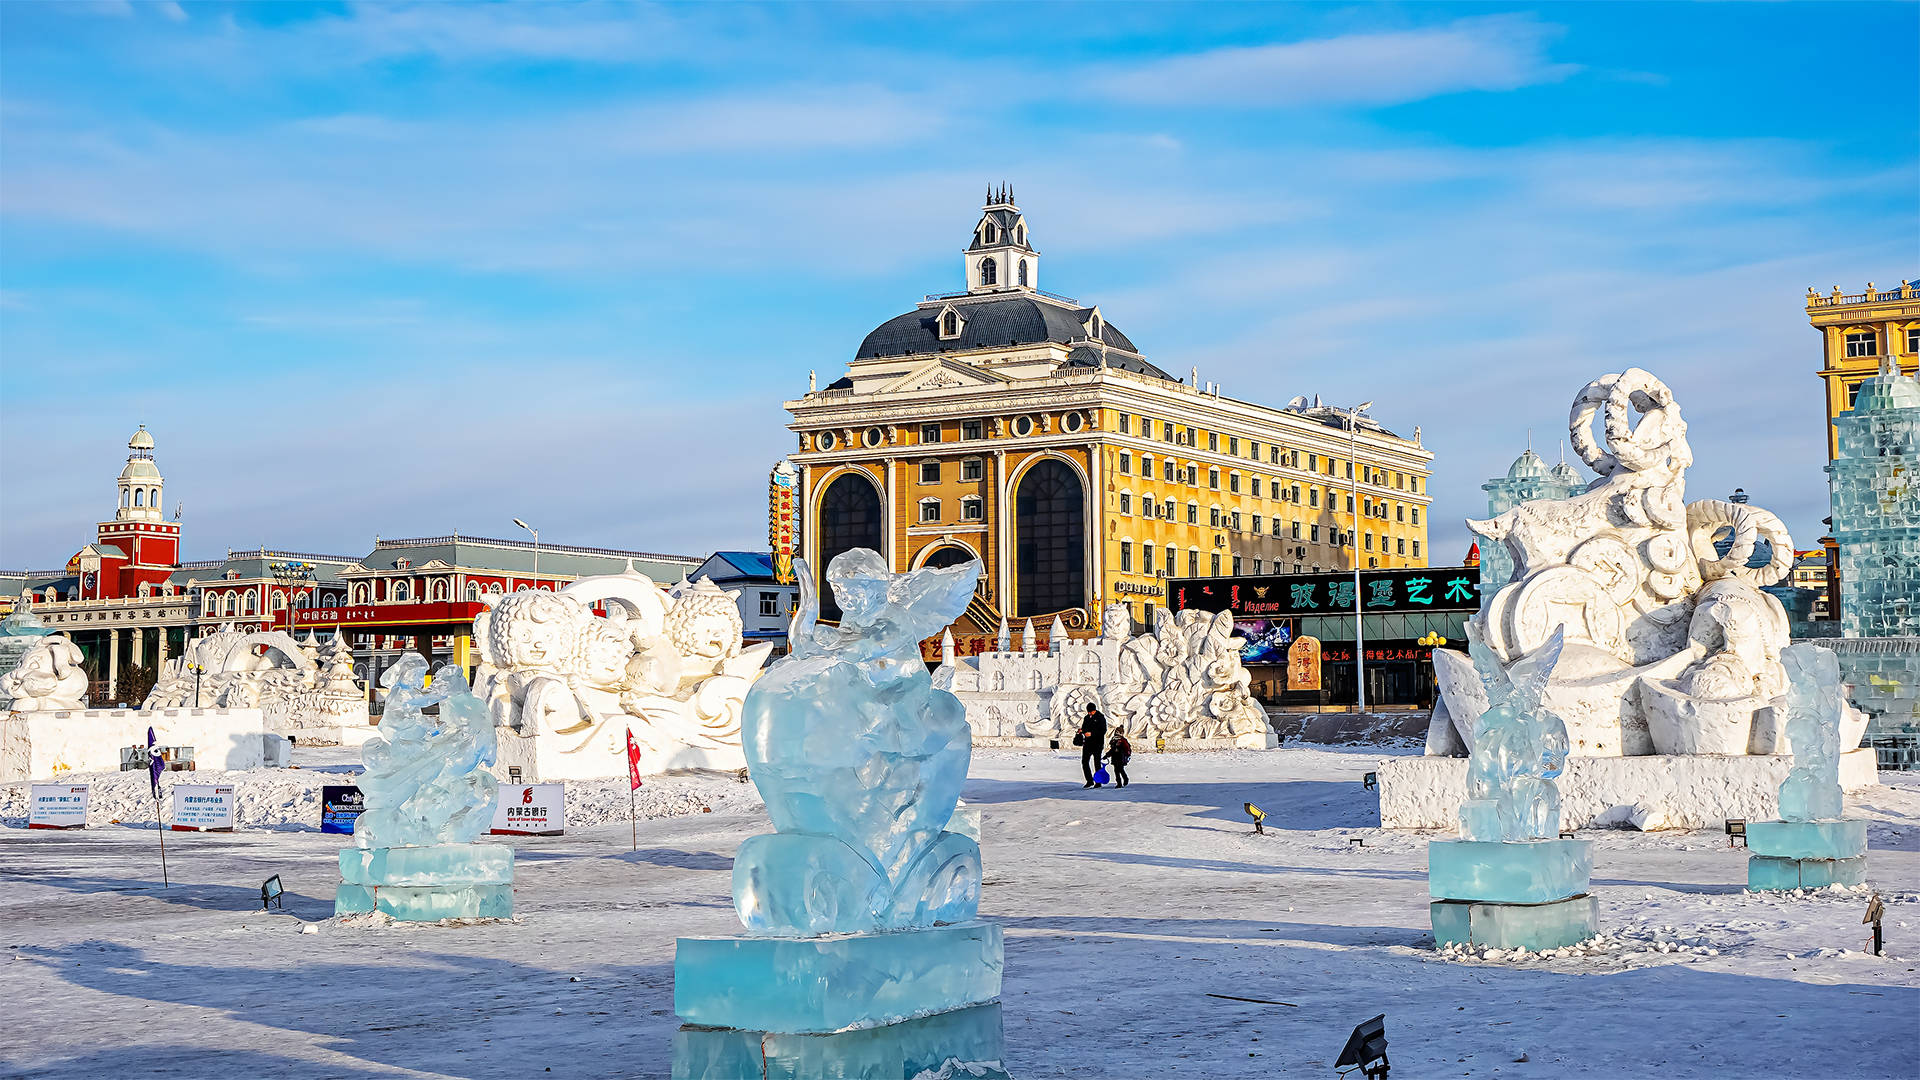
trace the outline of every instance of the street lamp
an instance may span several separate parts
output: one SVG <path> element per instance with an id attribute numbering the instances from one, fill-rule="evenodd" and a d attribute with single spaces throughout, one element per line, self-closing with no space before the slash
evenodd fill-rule
<path id="1" fill-rule="evenodd" d="M 539 588 L 539 531 L 518 518 L 514 518 L 513 523 L 531 534 L 533 542 L 533 563 L 534 587 Z"/>
<path id="2" fill-rule="evenodd" d="M 195 698 L 194 707 L 197 709 L 201 707 L 201 696 L 200 692 L 201 682 L 201 677 L 207 670 L 204 664 L 189 661 L 185 667 L 195 675 Z"/>
<path id="3" fill-rule="evenodd" d="M 1358 524 L 1361 504 L 1359 488 L 1360 468 L 1357 459 L 1357 422 L 1374 401 L 1369 400 L 1349 409 L 1335 408 L 1335 412 L 1344 418 L 1349 434 L 1349 471 L 1352 482 L 1351 507 L 1352 530 L 1348 542 L 1352 549 L 1354 584 L 1356 687 L 1356 716 L 1365 713 L 1364 657 L 1364 638 Z"/>
<path id="4" fill-rule="evenodd" d="M 268 564 L 267 569 L 281 585 L 286 600 L 288 625 L 287 629 L 289 636 L 293 636 L 295 630 L 293 609 L 298 592 L 296 584 L 311 581 L 315 565 L 307 562 L 285 561 Z"/>

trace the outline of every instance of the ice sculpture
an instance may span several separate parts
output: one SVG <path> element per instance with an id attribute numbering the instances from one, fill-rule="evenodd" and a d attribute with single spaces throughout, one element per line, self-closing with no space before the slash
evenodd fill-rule
<path id="1" fill-rule="evenodd" d="M 1542 699 L 1568 727 L 1571 754 L 1592 757 L 1689 754 L 1739 755 L 1777 752 L 1771 704 L 1787 685 L 1779 654 L 1790 638 L 1786 611 L 1762 589 L 1790 573 L 1794 552 L 1791 536 L 1777 516 L 1755 506 L 1717 500 L 1684 501 L 1685 470 L 1694 462 L 1685 424 L 1670 388 L 1645 370 L 1634 368 L 1590 382 L 1575 399 L 1568 424 L 1573 447 L 1599 478 L 1572 498 L 1530 500 L 1490 520 L 1467 522 L 1487 548 L 1501 544 L 1514 564 L 1512 580 L 1486 601 L 1471 623 L 1502 665 L 1513 665 L 1542 649 L 1554 627 L 1564 625 L 1565 645 Z M 1486 700 L 1473 666 L 1456 652 L 1436 650 L 1434 660 L 1442 703 L 1435 711 L 1428 753 L 1445 755 L 1471 748 Z M 1592 426 L 1598 418 L 1605 435 L 1597 440 Z"/>
<path id="2" fill-rule="evenodd" d="M 511 917 L 513 848 L 474 843 L 490 822 L 498 784 L 489 770 L 497 753 L 494 726 L 484 702 L 472 693 L 458 665 L 442 665 L 428 684 L 426 660 L 408 653 L 380 680 L 388 692 L 378 739 L 368 741 L 361 751 L 366 770 L 359 780 L 366 808 L 354 826 L 355 845 L 339 854 L 343 883 L 336 893 L 336 915 L 379 911 L 403 921 L 429 921 L 457 917 Z"/>
<path id="3" fill-rule="evenodd" d="M 1437 944 L 1469 942 L 1494 948 L 1555 948 L 1586 939 L 1595 933 L 1596 905 L 1588 891 L 1591 869 L 1591 843 L 1559 837 L 1560 797 L 1555 781 L 1567 763 L 1568 737 L 1564 723 L 1542 701 L 1565 642 L 1565 628 L 1556 626 L 1539 649 L 1505 669 L 1470 625 L 1470 649 L 1488 705 L 1481 714 L 1467 771 L 1467 796 L 1460 809 L 1460 841 L 1436 841 L 1429 845 L 1430 912 Z"/>
<path id="4" fill-rule="evenodd" d="M 475 684 L 501 729 L 501 767 L 518 767 L 524 780 L 590 779 L 627 775 L 626 732 L 630 727 L 642 751 L 642 772 L 703 768 L 733 771 L 745 765 L 740 746 L 740 712 L 745 694 L 772 648 L 771 642 L 744 648 L 736 597 L 705 579 L 668 591 L 630 567 L 625 573 L 583 578 L 553 593 L 533 589 L 489 600 L 492 608 L 476 617 L 474 636 L 481 656 Z"/>
<path id="5" fill-rule="evenodd" d="M 1844 804 L 1839 775 L 1839 753 L 1844 696 L 1838 659 L 1830 649 L 1809 643 L 1795 643 L 1783 652 L 1790 686 L 1777 708 L 1786 710 L 1786 729 L 1794 753 L 1794 767 L 1779 788 L 1780 821 L 1750 821 L 1747 826 L 1750 890 L 1786 889 L 1860 883 L 1865 880 L 1866 831 L 1864 819 L 1843 820 Z"/>
<path id="6" fill-rule="evenodd" d="M 893 575 L 877 553 L 859 548 L 835 557 L 826 576 L 843 615 L 839 627 L 817 625 L 818 601 L 805 560 L 795 560 L 801 600 L 790 630 L 791 654 L 772 665 L 746 697 L 742 738 L 749 770 L 778 832 L 750 838 L 735 856 L 733 887 L 737 913 L 750 933 L 740 938 L 680 938 L 675 959 L 675 1009 L 688 1024 L 753 1033 L 733 1042 L 764 1056 L 783 1033 L 822 1033 L 900 1025 L 895 1047 L 910 1033 L 905 1021 L 994 1002 L 1001 984 L 1002 942 L 999 925 L 976 920 L 981 870 L 977 840 L 950 826 L 971 758 L 971 737 L 959 700 L 933 686 L 918 645 L 962 613 L 978 582 L 979 562 Z"/>

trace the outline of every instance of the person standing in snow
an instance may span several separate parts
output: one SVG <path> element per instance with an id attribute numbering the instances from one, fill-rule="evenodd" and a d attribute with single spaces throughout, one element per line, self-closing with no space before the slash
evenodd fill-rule
<path id="1" fill-rule="evenodd" d="M 1100 766 L 1109 723 L 1092 702 L 1086 705 L 1086 714 L 1074 742 L 1082 748 L 1082 764 L 1086 782 L 1083 787 L 1090 788 L 1103 785 L 1095 785 L 1094 773 Z"/>
<path id="2" fill-rule="evenodd" d="M 1131 757 L 1131 746 L 1123 731 L 1115 729 L 1107 751 L 1107 759 L 1111 768 L 1116 787 L 1124 788 L 1130 782 L 1125 769 Z"/>

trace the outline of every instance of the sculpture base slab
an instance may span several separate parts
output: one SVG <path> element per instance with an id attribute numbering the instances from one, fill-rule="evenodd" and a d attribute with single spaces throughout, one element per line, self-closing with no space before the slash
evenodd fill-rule
<path id="1" fill-rule="evenodd" d="M 705 1027 L 810 1034 L 890 1024 L 998 1000 L 1004 963 L 1002 931 L 998 923 L 974 922 L 892 932 L 793 938 L 764 936 L 678 939 L 674 967 L 674 1009 L 684 1022 Z"/>
<path id="2" fill-rule="evenodd" d="M 1819 821 L 1751 821 L 1746 826 L 1747 847 L 1753 855 L 1802 860 L 1844 860 L 1866 855 L 1867 848 L 1866 822 L 1863 818 Z"/>
<path id="3" fill-rule="evenodd" d="M 985 1080 L 1011 1080 L 1003 1065 L 1002 1006 L 997 1002 L 944 1012 L 899 1023 L 826 1034 L 800 1034 L 687 1025 L 674 1034 L 673 1080 L 737 1080 L 740 1076 L 781 1080 L 831 1076 L 877 1080 L 913 1080 L 917 1077 L 947 1075 Z"/>
<path id="4" fill-rule="evenodd" d="M 1857 885 L 1866 883 L 1867 858 L 1863 855 L 1841 859 L 1801 859 L 1756 855 L 1749 859 L 1749 891 L 1771 891 L 1820 888 L 1835 884 Z"/>
<path id="5" fill-rule="evenodd" d="M 512 918 L 514 849 L 505 845 L 447 844 L 409 847 L 341 849 L 339 860 L 343 881 L 336 891 L 336 916 L 379 911 L 401 921 L 436 921 L 449 918 Z"/>
<path id="6" fill-rule="evenodd" d="M 1793 765 L 1788 755 L 1700 756 L 1651 755 L 1638 757 L 1571 757 L 1556 783 L 1562 798 L 1562 828 L 1633 824 L 1640 829 L 1720 829 L 1727 819 L 1767 820 L 1779 818 L 1778 789 Z M 1377 767 L 1381 823 L 1384 828 L 1455 829 L 1465 796 L 1467 759 L 1427 756 L 1382 758 Z M 1841 754 L 1841 782 L 1845 791 L 1860 791 L 1878 783 L 1873 750 L 1863 747 Z"/>
<path id="7" fill-rule="evenodd" d="M 1432 899 L 1481 903 L 1533 905 L 1548 904 L 1587 893 L 1592 867 L 1592 842 L 1567 839 L 1543 839 L 1517 842 L 1437 841 L 1429 844 L 1429 889 Z"/>
<path id="8" fill-rule="evenodd" d="M 1429 904 L 1436 945 L 1467 944 L 1500 949 L 1524 948 L 1534 951 L 1559 948 L 1590 939 L 1597 934 L 1597 900 L 1588 894 L 1542 904 L 1512 904 L 1443 900 Z"/>

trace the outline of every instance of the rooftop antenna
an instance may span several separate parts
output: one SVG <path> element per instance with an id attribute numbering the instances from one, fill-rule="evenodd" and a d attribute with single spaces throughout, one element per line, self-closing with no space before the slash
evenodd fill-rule
<path id="1" fill-rule="evenodd" d="M 1526 448 L 1528 452 L 1531 452 L 1531 430 L 1530 426 L 1527 430 L 1527 441 Z"/>

